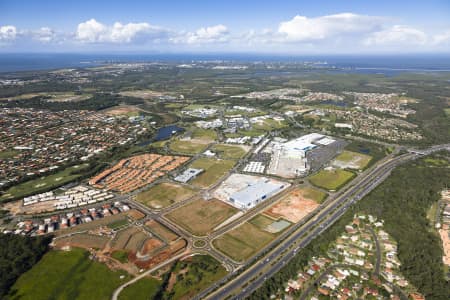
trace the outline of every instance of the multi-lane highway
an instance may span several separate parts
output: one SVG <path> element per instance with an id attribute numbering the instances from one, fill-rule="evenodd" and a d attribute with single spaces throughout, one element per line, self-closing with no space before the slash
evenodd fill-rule
<path id="1" fill-rule="evenodd" d="M 380 164 L 370 171 L 359 181 L 344 192 L 313 218 L 302 226 L 283 241 L 272 251 L 258 262 L 249 267 L 246 271 L 236 276 L 236 274 L 231 274 L 222 280 L 201 293 L 197 295 L 197 299 L 205 298 L 216 299 L 222 299 L 226 298 L 235 299 L 241 299 L 247 296 L 261 285 L 268 278 L 272 276 L 277 272 L 296 255 L 297 251 L 309 244 L 310 241 L 320 234 L 341 217 L 350 206 L 367 194 L 385 179 L 396 166 L 403 162 L 416 158 L 422 154 L 429 154 L 432 152 L 445 149 L 449 150 L 449 145 L 443 145 L 435 146 L 419 152 L 415 151 L 394 157 Z M 223 283 L 231 279 L 229 283 L 225 284 Z"/>

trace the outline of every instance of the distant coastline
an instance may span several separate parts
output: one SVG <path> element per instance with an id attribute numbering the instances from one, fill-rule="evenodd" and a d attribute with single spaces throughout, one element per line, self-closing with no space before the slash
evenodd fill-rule
<path id="1" fill-rule="evenodd" d="M 241 54 L 74 54 L 34 53 L 30 54 L 24 53 L 2 53 L 0 57 L 0 73 L 10 72 L 29 71 L 47 70 L 67 68 L 81 68 L 98 66 L 110 63 L 162 62 L 222 61 L 249 62 L 301 62 L 326 61 L 329 67 L 333 66 L 343 71 L 372 74 L 376 73 L 409 72 L 450 72 L 450 54 L 392 55 L 330 55 L 304 56 Z"/>

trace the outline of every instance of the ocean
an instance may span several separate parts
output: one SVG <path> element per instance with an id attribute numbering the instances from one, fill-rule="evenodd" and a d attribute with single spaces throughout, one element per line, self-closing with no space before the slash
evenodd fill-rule
<path id="1" fill-rule="evenodd" d="M 77 54 L 61 53 L 57 54 L 51 53 L 8 53 L 0 55 L 0 73 L 8 72 L 44 70 L 67 68 L 78 68 L 98 66 L 110 63 L 125 62 L 178 62 L 183 63 L 195 61 L 219 61 L 252 62 L 258 61 L 267 62 L 309 62 L 316 61 L 327 62 L 328 67 L 334 66 L 340 71 L 372 74 L 379 73 L 389 75 L 405 72 L 450 72 L 450 54 L 404 55 L 332 55 L 302 56 L 235 54 L 114 54 Z"/>

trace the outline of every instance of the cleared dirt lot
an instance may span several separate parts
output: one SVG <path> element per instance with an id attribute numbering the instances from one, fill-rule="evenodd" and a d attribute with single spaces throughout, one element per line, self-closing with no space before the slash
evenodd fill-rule
<path id="1" fill-rule="evenodd" d="M 136 197 L 136 201 L 140 202 L 147 206 L 152 208 L 157 209 L 163 208 L 173 204 L 187 199 L 194 195 L 195 191 L 191 188 L 177 184 L 171 183 L 162 183 L 154 186 L 146 191 L 139 193 Z"/>
<path id="2" fill-rule="evenodd" d="M 135 97 L 145 99 L 150 99 L 162 96 L 163 95 L 165 95 L 161 92 L 150 90 L 136 90 L 132 91 L 124 91 L 120 92 L 120 95 L 131 97 Z"/>
<path id="3" fill-rule="evenodd" d="M 148 238 L 150 238 L 148 234 L 145 233 L 140 229 L 136 227 L 132 226 L 118 232 L 112 242 L 113 249 L 118 250 L 127 250 L 137 252 Z"/>
<path id="4" fill-rule="evenodd" d="M 133 106 L 124 105 L 122 106 L 117 106 L 103 110 L 102 113 L 113 116 L 122 115 L 131 115 L 138 114 L 140 110 L 137 107 Z"/>
<path id="5" fill-rule="evenodd" d="M 146 240 L 140 252 L 143 255 L 147 255 L 152 254 L 155 252 L 165 244 L 161 241 L 155 238 L 151 238 Z"/>
<path id="6" fill-rule="evenodd" d="M 274 218 L 283 218 L 293 223 L 297 223 L 316 208 L 320 205 L 317 200 L 318 195 L 326 194 L 317 190 L 310 188 L 300 188 L 296 189 L 284 197 L 274 205 L 263 213 Z"/>
<path id="7" fill-rule="evenodd" d="M 215 227 L 239 211 L 237 209 L 217 199 L 209 200 L 198 199 L 179 208 L 166 215 L 166 217 L 192 233 L 192 234 L 200 236 L 205 235 L 212 231 Z"/>
<path id="8" fill-rule="evenodd" d="M 55 247 L 60 248 L 67 246 L 83 248 L 88 248 L 103 249 L 106 245 L 110 238 L 106 236 L 92 235 L 83 233 L 81 234 L 77 234 L 67 237 L 62 238 L 55 241 Z"/>

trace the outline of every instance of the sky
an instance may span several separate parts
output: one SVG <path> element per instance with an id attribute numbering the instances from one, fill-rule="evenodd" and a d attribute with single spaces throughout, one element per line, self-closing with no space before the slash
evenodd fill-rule
<path id="1" fill-rule="evenodd" d="M 333 54 L 450 53 L 450 0 L 405 1 L 401 0 L 391 1 L 347 0 L 269 1 L 239 0 L 215 1 L 193 0 L 136 1 L 132 0 L 111 1 L 64 1 L 0 0 L 0 52 L 7 53 L 34 52 L 101 53 L 225 53 L 306 54 Z"/>

